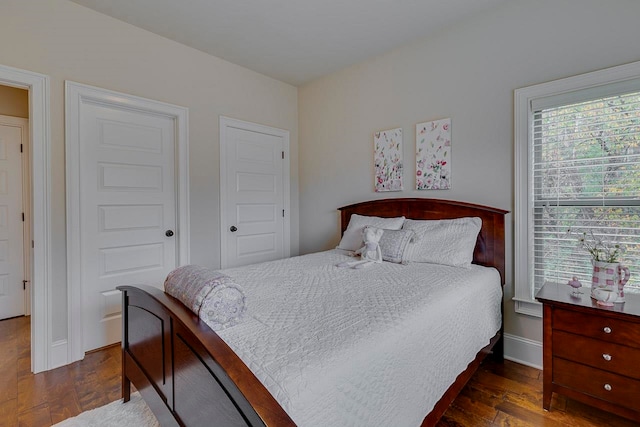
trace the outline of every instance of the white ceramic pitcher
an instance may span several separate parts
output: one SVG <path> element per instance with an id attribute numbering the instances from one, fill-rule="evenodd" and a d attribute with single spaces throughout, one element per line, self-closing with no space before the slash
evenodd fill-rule
<path id="1" fill-rule="evenodd" d="M 612 302 L 617 303 L 621 303 L 625 301 L 624 290 L 624 286 L 627 282 L 630 276 L 630 272 L 628 268 L 618 263 L 611 263 L 599 261 L 593 261 L 592 292 L 592 296 L 595 296 L 599 290 L 604 290 L 615 293 L 616 297 Z"/>

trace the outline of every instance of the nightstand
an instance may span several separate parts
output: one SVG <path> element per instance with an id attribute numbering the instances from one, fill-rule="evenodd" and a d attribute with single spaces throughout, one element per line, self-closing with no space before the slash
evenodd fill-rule
<path id="1" fill-rule="evenodd" d="M 543 304 L 543 408 L 549 411 L 553 391 L 573 399 L 636 421 L 640 421 L 640 295 L 626 292 L 626 302 L 612 307 L 600 307 L 590 297 L 590 288 L 581 288 L 582 295 L 575 297 L 571 295 L 572 287 L 562 284 L 545 284 L 535 297 Z"/>

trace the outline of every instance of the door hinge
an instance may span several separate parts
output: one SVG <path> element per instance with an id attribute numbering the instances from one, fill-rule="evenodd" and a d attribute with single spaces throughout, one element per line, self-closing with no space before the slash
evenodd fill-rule
<path id="1" fill-rule="evenodd" d="M 34 246 L 34 242 L 32 239 L 31 246 L 32 248 L 36 247 Z"/>
<path id="2" fill-rule="evenodd" d="M 22 213 L 22 222 L 26 221 L 25 220 L 25 215 L 23 211 Z"/>
<path id="3" fill-rule="evenodd" d="M 28 281 L 29 280 L 24 280 L 22 281 L 23 283 L 23 290 L 26 290 L 26 284 Z"/>
<path id="4" fill-rule="evenodd" d="M 285 153 L 283 150 L 281 154 L 282 154 L 282 159 L 285 159 Z"/>
<path id="5" fill-rule="evenodd" d="M 282 212 L 282 216 L 285 217 L 285 211 L 283 208 Z"/>
<path id="6" fill-rule="evenodd" d="M 20 144 L 20 152 L 23 153 L 23 144 Z"/>

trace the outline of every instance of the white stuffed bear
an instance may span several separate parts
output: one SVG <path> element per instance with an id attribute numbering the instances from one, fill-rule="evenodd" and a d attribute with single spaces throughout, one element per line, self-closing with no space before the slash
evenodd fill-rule
<path id="1" fill-rule="evenodd" d="M 338 264 L 339 267 L 349 267 L 357 269 L 368 267 L 376 263 L 382 263 L 382 254 L 379 242 L 385 230 L 371 226 L 364 226 L 363 233 L 364 246 L 354 252 L 352 256 L 361 255 L 361 261 L 345 262 Z"/>

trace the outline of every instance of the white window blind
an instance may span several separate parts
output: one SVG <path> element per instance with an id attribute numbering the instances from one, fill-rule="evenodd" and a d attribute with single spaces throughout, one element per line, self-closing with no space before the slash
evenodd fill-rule
<path id="1" fill-rule="evenodd" d="M 631 278 L 626 286 L 640 289 L 640 90 L 621 94 L 616 90 L 616 94 L 578 102 L 568 96 L 564 104 L 556 98 L 553 106 L 545 107 L 533 103 L 530 120 L 532 134 L 529 169 L 532 225 L 530 230 L 533 247 L 530 270 L 534 294 L 545 282 L 566 283 L 569 278 L 576 276 L 586 285 L 590 285 L 592 269 L 589 253 L 577 244 L 585 232 L 587 241 L 599 240 L 613 251 L 618 244 L 622 250 L 619 260 L 631 269 Z"/>

